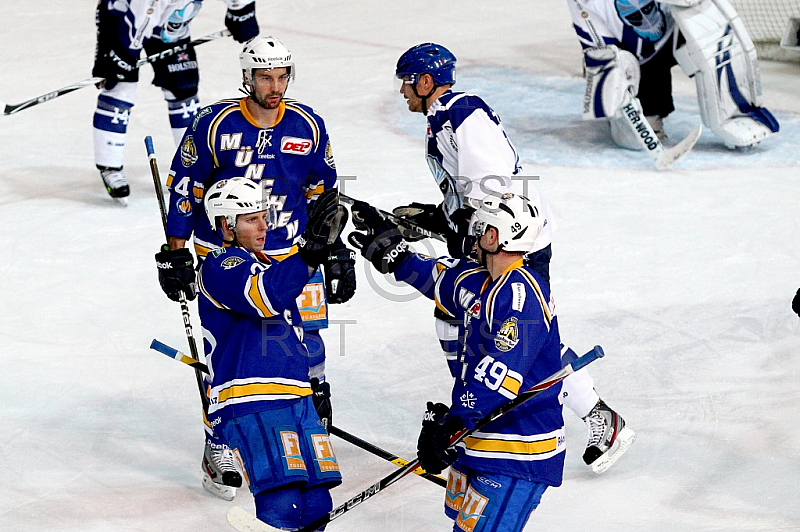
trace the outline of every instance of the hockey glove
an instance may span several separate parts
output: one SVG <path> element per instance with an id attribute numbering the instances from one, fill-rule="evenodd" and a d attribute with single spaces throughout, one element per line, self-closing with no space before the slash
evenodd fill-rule
<path id="1" fill-rule="evenodd" d="M 183 248 L 172 250 L 165 244 L 155 256 L 158 272 L 159 284 L 166 295 L 173 301 L 180 302 L 180 292 L 183 292 L 187 300 L 194 300 L 196 296 L 196 275 L 193 263 L 193 256 L 187 248 Z"/>
<path id="2" fill-rule="evenodd" d="M 403 238 L 398 230 L 391 224 L 373 207 L 362 201 L 355 201 L 351 208 L 353 216 L 353 222 L 357 230 L 362 232 L 352 232 L 348 237 L 349 242 L 360 251 L 363 257 L 370 261 L 377 270 L 384 274 L 393 272 L 410 253 L 408 244 Z"/>
<path id="3" fill-rule="evenodd" d="M 798 290 L 792 301 L 792 310 L 800 316 L 800 289 L 798 289 Z"/>
<path id="4" fill-rule="evenodd" d="M 256 17 L 255 8 L 255 0 L 249 4 L 238 10 L 228 9 L 225 18 L 225 25 L 237 42 L 242 43 L 249 41 L 258 35 L 260 31 Z"/>
<path id="5" fill-rule="evenodd" d="M 473 244 L 473 240 L 468 237 L 469 222 L 475 209 L 468 207 L 462 207 L 454 212 L 450 217 L 451 223 L 457 227 L 455 231 L 450 226 L 444 233 L 447 239 L 448 252 L 450 256 L 456 258 L 469 257 Z"/>
<path id="6" fill-rule="evenodd" d="M 427 473 L 438 474 L 455 462 L 458 454 L 455 448 L 450 448 L 450 439 L 457 432 L 463 428 L 463 424 L 456 418 L 449 415 L 449 407 L 441 403 L 428 402 L 426 412 L 423 418 L 422 429 L 418 440 L 417 455 L 421 465 Z"/>
<path id="7" fill-rule="evenodd" d="M 350 300 L 354 295 L 356 288 L 355 263 L 355 252 L 344 245 L 341 241 L 337 241 L 330 247 L 327 257 L 323 263 L 324 267 L 327 301 L 332 304 L 344 303 Z"/>
<path id="8" fill-rule="evenodd" d="M 406 220 L 427 230 L 441 234 L 447 229 L 448 225 L 447 221 L 441 206 L 413 202 L 409 205 L 397 207 L 393 210 L 393 214 L 398 217 Z M 405 239 L 411 242 L 417 241 L 426 238 L 424 234 L 414 230 L 413 225 L 408 224 L 396 223 L 395 225 Z"/>
<path id="9" fill-rule="evenodd" d="M 332 425 L 332 406 L 330 398 L 331 396 L 329 383 L 327 382 L 320 383 L 318 379 L 312 377 L 311 382 L 312 392 L 312 400 L 317 413 L 326 430 Z"/>
<path id="10" fill-rule="evenodd" d="M 309 266 L 316 268 L 326 259 L 332 246 L 339 238 L 349 216 L 347 209 L 339 202 L 338 189 L 332 188 L 324 191 L 316 201 L 311 209 L 305 230 L 300 239 L 299 255 Z"/>

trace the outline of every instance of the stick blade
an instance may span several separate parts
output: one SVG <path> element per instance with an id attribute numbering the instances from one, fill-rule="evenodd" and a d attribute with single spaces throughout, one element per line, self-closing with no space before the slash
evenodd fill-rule
<path id="1" fill-rule="evenodd" d="M 241 507 L 235 506 L 227 512 L 227 519 L 230 525 L 239 532 L 280 532 L 280 529 L 275 528 L 261 521 Z"/>
<path id="2" fill-rule="evenodd" d="M 656 164 L 657 168 L 660 170 L 666 169 L 689 153 L 699 139 L 702 133 L 702 125 L 697 125 L 688 136 L 679 143 L 671 148 L 665 149 Z"/>

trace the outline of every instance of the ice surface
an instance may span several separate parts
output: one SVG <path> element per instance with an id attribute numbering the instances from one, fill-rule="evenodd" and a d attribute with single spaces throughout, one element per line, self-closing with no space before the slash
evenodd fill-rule
<path id="1" fill-rule="evenodd" d="M 540 176 L 539 185 L 553 203 L 560 227 L 554 244 L 553 281 L 563 339 L 581 352 L 601 343 L 608 355 L 591 368 L 600 394 L 638 433 L 637 443 L 609 472 L 597 477 L 580 460 L 585 440 L 584 424 L 567 411 L 568 452 L 564 486 L 548 491 L 526 530 L 800 530 L 800 432 L 800 322 L 788 306 L 800 282 L 797 208 L 800 204 L 799 66 L 762 62 L 765 100 L 785 130 L 748 154 L 728 152 L 705 133 L 695 150 L 668 172 L 656 172 L 644 155 L 613 149 L 594 125 L 579 121 L 580 55 L 564 1 L 371 2 L 259 1 L 261 32 L 282 38 L 294 53 L 299 73 L 289 95 L 314 106 L 327 121 L 340 174 L 358 178 L 347 184 L 346 193 L 387 209 L 408 201 L 437 201 L 438 193 L 423 158 L 424 118 L 405 111 L 402 97 L 392 92 L 393 66 L 400 53 L 413 44 L 432 40 L 449 46 L 460 60 L 459 89 L 480 93 L 499 113 L 522 156 L 526 174 Z M 126 167 L 132 191 L 127 209 L 108 198 L 93 164 L 91 123 L 96 91 L 91 87 L 0 119 L 0 374 L 1 436 L 0 531 L 226 531 L 225 514 L 232 503 L 252 510 L 252 498 L 243 490 L 231 504 L 213 497 L 201 489 L 202 431 L 196 385 L 189 369 L 148 349 L 152 337 L 186 351 L 179 308 L 160 293 L 152 260 L 163 236 L 142 138 L 152 134 L 163 174 L 174 150 L 161 91 L 149 85 L 150 71 L 145 66 L 130 124 Z M 373 287 L 359 258 L 359 292 L 351 302 L 332 308 L 332 319 L 355 322 L 334 327 L 326 334 L 336 425 L 401 456 L 412 457 L 426 400 L 447 400 L 449 379 L 434 336 L 430 304 L 422 299 L 393 303 Z M 13 104 L 90 76 L 94 41 L 94 0 L 1 1 L 0 98 Z M 450 530 L 441 510 L 443 491 L 421 478 L 411 476 L 333 522 L 328 530 L 365 532 Z M 229 39 L 200 46 L 203 102 L 238 94 L 238 45 Z M 396 467 L 338 440 L 334 442 L 346 482 L 332 493 L 339 504 Z M 665 122 L 676 140 L 700 121 L 692 82 L 675 69 L 677 112 Z M 223 28 L 224 4 L 208 0 L 193 26 L 194 36 Z"/>

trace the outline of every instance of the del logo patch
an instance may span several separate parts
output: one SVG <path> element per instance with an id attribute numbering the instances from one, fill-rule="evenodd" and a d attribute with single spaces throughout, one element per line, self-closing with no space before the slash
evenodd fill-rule
<path id="1" fill-rule="evenodd" d="M 512 349 L 517 345 L 519 338 L 518 321 L 516 317 L 512 317 L 503 322 L 494 339 L 495 347 L 502 352 L 506 352 Z"/>
<path id="2" fill-rule="evenodd" d="M 307 139 L 292 137 L 282 137 L 281 144 L 280 152 L 298 155 L 306 155 L 310 153 L 313 145 L 311 140 Z"/>

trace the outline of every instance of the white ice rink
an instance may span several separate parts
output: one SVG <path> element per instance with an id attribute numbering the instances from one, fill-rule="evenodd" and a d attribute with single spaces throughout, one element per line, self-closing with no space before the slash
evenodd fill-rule
<path id="1" fill-rule="evenodd" d="M 490 2 L 258 0 L 262 35 L 275 34 L 294 52 L 298 75 L 288 94 L 315 107 L 329 127 L 339 175 L 356 177 L 345 185 L 348 194 L 387 209 L 409 201 L 438 202 L 440 197 L 423 157 L 424 117 L 408 113 L 392 82 L 395 59 L 411 45 L 432 40 L 448 46 L 460 60 L 458 89 L 478 92 L 497 110 L 522 156 L 526 175 L 537 175 L 559 218 L 551 273 L 563 339 L 581 353 L 600 343 L 608 355 L 591 368 L 600 395 L 624 416 L 639 440 L 613 468 L 599 477 L 582 463 L 585 424 L 566 411 L 568 450 L 563 486 L 548 490 L 526 531 L 800 530 L 800 320 L 789 307 L 800 280 L 800 64 L 761 63 L 766 104 L 779 118 L 784 131 L 747 154 L 726 151 L 707 132 L 693 151 L 670 171 L 656 172 L 644 154 L 613 149 L 597 125 L 580 122 L 581 56 L 564 0 Z M 186 351 L 179 307 L 161 294 L 153 258 L 164 236 L 142 138 L 152 134 L 164 176 L 174 149 L 161 92 L 150 85 L 151 69 L 145 66 L 130 124 L 125 166 L 132 190 L 127 209 L 108 198 L 93 163 L 91 126 L 97 90 L 89 87 L 0 120 L 0 531 L 225 531 L 225 512 L 234 504 L 253 510 L 252 497 L 243 489 L 231 504 L 202 490 L 200 464 L 203 441 L 198 393 L 191 370 L 148 349 L 152 337 Z M 447 400 L 450 381 L 434 335 L 431 304 L 423 299 L 393 303 L 374 290 L 359 257 L 359 288 L 354 300 L 331 309 L 331 319 L 355 322 L 326 332 L 336 425 L 401 456 L 412 458 L 426 400 Z M 90 76 L 94 46 L 94 0 L 0 1 L 0 99 L 13 104 Z M 413 475 L 331 523 L 330 532 L 422 532 L 451 530 L 442 510 L 443 489 Z M 229 38 L 200 46 L 202 102 L 238 94 L 238 45 Z M 345 480 L 332 494 L 338 505 L 396 467 L 340 440 L 333 440 Z M 700 122 L 693 82 L 674 69 L 677 111 L 665 123 L 675 141 Z M 192 29 L 195 37 L 223 28 L 224 4 L 207 0 Z"/>

